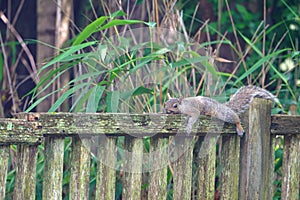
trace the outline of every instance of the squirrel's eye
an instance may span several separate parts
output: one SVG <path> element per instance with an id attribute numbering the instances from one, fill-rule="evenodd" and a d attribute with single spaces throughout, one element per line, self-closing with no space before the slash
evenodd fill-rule
<path id="1" fill-rule="evenodd" d="M 173 103 L 173 108 L 177 108 L 178 106 L 176 102 L 174 105 Z"/>

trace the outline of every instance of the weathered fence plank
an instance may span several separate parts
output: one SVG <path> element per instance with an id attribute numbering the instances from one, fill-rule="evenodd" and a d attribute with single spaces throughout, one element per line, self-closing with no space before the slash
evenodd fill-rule
<path id="1" fill-rule="evenodd" d="M 91 142 L 90 138 L 83 138 L 78 136 L 72 137 L 71 167 L 70 186 L 70 195 L 69 199 L 72 200 L 85 200 L 89 199 L 89 189 L 90 167 L 90 150 Z"/>
<path id="2" fill-rule="evenodd" d="M 300 179 L 300 160 L 299 162 L 300 156 L 300 136 L 298 135 L 285 135 L 284 138 L 284 144 L 283 165 L 283 169 L 282 192 L 281 197 L 283 200 L 298 199 L 300 193 L 299 189 Z"/>
<path id="3" fill-rule="evenodd" d="M 168 139 L 163 138 L 155 136 L 151 138 L 150 148 L 149 175 L 149 180 L 148 199 L 152 199 L 154 197 L 159 200 L 162 200 L 167 198 L 167 180 L 168 158 Z"/>
<path id="4" fill-rule="evenodd" d="M 192 185 L 192 167 L 193 155 L 194 141 L 193 136 L 187 137 L 183 135 L 182 137 L 178 136 L 180 137 L 173 138 L 176 148 L 174 150 L 174 155 L 175 157 L 173 165 L 174 174 L 173 181 L 173 199 L 176 200 L 184 200 L 191 199 Z"/>
<path id="5" fill-rule="evenodd" d="M 18 145 L 17 148 L 17 157 L 16 176 L 15 180 L 14 189 L 13 199 L 19 199 L 34 200 L 35 198 L 36 192 L 35 194 L 36 188 L 36 166 L 38 147 L 37 145 Z"/>
<path id="6" fill-rule="evenodd" d="M 273 169 L 271 169 L 271 165 L 270 161 L 274 162 L 271 152 L 272 143 L 270 135 L 271 117 L 271 101 L 263 99 L 254 99 L 250 107 L 249 112 L 249 126 L 248 132 L 246 132 L 243 138 L 244 142 L 243 144 L 244 146 L 241 153 L 240 176 L 240 193 L 239 199 L 273 199 L 269 192 L 270 188 L 271 176 Z"/>
<path id="7" fill-rule="evenodd" d="M 98 146 L 98 154 L 97 156 L 98 160 L 97 165 L 99 166 L 97 167 L 96 186 L 95 199 L 109 199 L 111 200 L 115 199 L 116 175 L 116 168 L 117 154 L 116 149 L 117 151 L 117 139 L 116 137 L 112 137 L 100 136 L 99 141 L 100 142 Z"/>
<path id="8" fill-rule="evenodd" d="M 296 134 L 300 134 L 300 116 L 280 115 L 272 115 L 271 118 L 271 133 L 275 135 Z"/>
<path id="9" fill-rule="evenodd" d="M 240 143 L 240 138 L 235 136 L 226 136 L 222 137 L 221 153 L 220 157 L 221 157 L 221 183 L 222 187 L 219 189 L 221 189 L 220 194 L 221 199 L 225 199 L 229 200 L 234 199 L 238 199 L 239 174 L 239 165 Z"/>
<path id="10" fill-rule="evenodd" d="M 147 114 L 137 114 L 115 113 L 57 113 L 53 114 L 49 113 L 31 113 L 27 115 L 38 120 L 42 125 L 39 133 L 45 135 L 58 135 L 73 136 L 78 134 L 83 135 L 116 135 L 114 136 L 129 135 L 150 136 L 157 135 L 174 135 L 185 132 L 185 126 L 186 118 L 179 115 L 155 114 L 151 113 Z M 211 118 L 204 116 L 200 116 L 199 119 L 202 123 L 195 123 L 193 130 L 197 130 L 197 135 L 205 135 L 209 129 L 213 128 L 211 123 Z M 226 123 L 220 133 L 225 134 L 236 134 L 234 125 Z"/>
<path id="11" fill-rule="evenodd" d="M 141 199 L 142 183 L 143 158 L 143 139 L 141 138 L 135 138 L 131 136 L 125 136 L 124 148 L 125 148 L 123 156 L 124 156 L 123 180 L 123 184 L 122 199 Z"/>
<path id="12" fill-rule="evenodd" d="M 62 199 L 62 189 L 63 169 L 64 147 L 64 138 L 62 137 L 46 137 L 44 144 L 44 150 L 45 164 L 43 178 L 43 189 L 42 196 L 43 194 L 43 199 L 52 200 L 57 200 Z"/>
<path id="13" fill-rule="evenodd" d="M 9 150 L 10 146 L 8 145 L 0 145 L 0 199 L 5 199 L 6 180 L 7 176 L 8 164 L 9 154 Z"/>
<path id="14" fill-rule="evenodd" d="M 213 200 L 215 195 L 215 186 L 216 164 L 216 142 L 218 138 L 216 134 L 214 136 L 204 139 L 206 138 L 201 137 L 201 145 L 200 149 L 198 153 L 198 164 L 197 173 L 198 177 L 197 184 L 198 185 L 197 192 L 197 199 L 209 200 Z M 207 142 L 204 145 L 203 142 Z"/>
<path id="15" fill-rule="evenodd" d="M 37 144 L 42 142 L 42 135 L 40 135 L 38 131 L 35 131 L 38 129 L 39 123 L 34 123 L 28 122 L 22 119 L 0 119 L 0 144 L 6 144 L 4 145 L 11 144 Z"/>

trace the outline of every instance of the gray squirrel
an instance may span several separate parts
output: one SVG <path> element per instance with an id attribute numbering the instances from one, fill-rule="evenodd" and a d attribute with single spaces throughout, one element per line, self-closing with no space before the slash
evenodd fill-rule
<path id="1" fill-rule="evenodd" d="M 169 114 L 184 114 L 189 116 L 187 127 L 187 132 L 190 133 L 192 129 L 193 124 L 198 120 L 199 115 L 206 115 L 210 116 L 215 117 L 223 121 L 231 123 L 236 124 L 236 131 L 239 136 L 243 136 L 244 132 L 239 116 L 241 114 L 248 110 L 253 98 L 260 98 L 267 99 L 273 101 L 279 100 L 275 96 L 268 91 L 259 87 L 255 86 L 243 86 L 231 97 L 229 101 L 223 104 L 215 100 L 208 97 L 199 96 L 183 98 L 184 97 L 176 98 L 170 98 L 165 104 L 164 113 Z"/>

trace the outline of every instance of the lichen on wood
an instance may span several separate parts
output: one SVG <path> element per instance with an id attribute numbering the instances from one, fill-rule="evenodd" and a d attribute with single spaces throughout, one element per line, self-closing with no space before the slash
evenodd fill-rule
<path id="1" fill-rule="evenodd" d="M 69 199 L 72 200 L 86 200 L 89 198 L 89 194 L 90 162 L 90 146 L 91 142 L 89 138 L 80 138 L 76 136 L 72 138 L 72 143 L 71 162 L 71 166 L 70 187 L 70 193 Z"/>
<path id="2" fill-rule="evenodd" d="M 9 154 L 9 150 L 10 146 L 8 145 L 0 145 L 0 199 L 5 199 L 5 197 L 6 181 L 7 175 Z"/>
<path id="3" fill-rule="evenodd" d="M 43 190 L 42 194 L 44 199 L 51 200 L 57 200 L 62 199 L 63 171 L 64 146 L 64 138 L 62 137 L 47 137 L 45 140 L 44 146 L 45 158 L 45 164 L 43 176 Z"/>

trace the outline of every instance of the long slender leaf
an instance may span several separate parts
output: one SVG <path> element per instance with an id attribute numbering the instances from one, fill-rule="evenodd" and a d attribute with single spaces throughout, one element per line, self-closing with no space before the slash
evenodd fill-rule
<path id="1" fill-rule="evenodd" d="M 60 62 L 67 57 L 72 55 L 74 53 L 80 50 L 89 46 L 91 46 L 97 43 L 97 41 L 92 41 L 94 42 L 89 42 L 73 46 L 72 46 L 66 50 L 66 51 L 59 55 L 42 67 L 40 71 L 38 72 L 40 73 L 47 68 L 52 65 L 58 62 Z"/>
<path id="2" fill-rule="evenodd" d="M 97 85 L 91 89 L 91 94 L 89 96 L 87 104 L 86 112 L 96 112 L 97 110 L 98 104 L 100 100 L 104 90 L 105 90 L 105 86 L 101 86 Z"/>
<path id="3" fill-rule="evenodd" d="M 72 46 L 80 44 L 89 37 L 89 36 L 98 31 L 99 27 L 110 17 L 106 16 L 102 16 L 91 23 L 86 27 L 83 30 L 77 37 L 73 43 Z"/>
<path id="4" fill-rule="evenodd" d="M 263 62 L 264 64 L 265 62 L 270 64 L 271 67 L 273 65 L 268 61 L 273 57 L 275 57 L 280 54 L 289 50 L 290 49 L 282 49 L 274 52 L 268 55 L 264 56 L 262 52 L 245 36 L 241 33 L 240 32 L 241 37 L 246 41 L 246 43 L 250 45 L 253 49 L 261 58 L 247 71 L 236 80 L 234 84 L 235 85 L 252 73 L 262 66 Z M 283 81 L 287 83 L 287 80 L 286 80 L 283 75 L 282 77 L 278 70 L 275 71 L 274 69 L 275 69 L 273 66 L 272 68 L 279 76 Z"/>
<path id="5" fill-rule="evenodd" d="M 87 82 L 88 83 L 83 83 L 76 85 L 68 90 L 64 93 L 63 94 L 61 97 L 59 97 L 49 110 L 49 112 L 54 112 L 67 98 L 78 90 L 91 84 Z"/>
<path id="6" fill-rule="evenodd" d="M 49 93 L 44 96 L 39 98 L 30 106 L 24 111 L 26 113 L 32 111 L 33 108 L 34 110 L 34 108 L 48 97 L 57 92 L 58 92 L 58 90 L 54 90 L 56 91 L 53 91 Z"/>
<path id="7" fill-rule="evenodd" d="M 143 23 L 143 21 L 139 20 L 126 20 L 118 19 L 114 19 L 112 20 L 106 24 L 99 28 L 99 30 L 104 30 L 114 26 L 125 25 L 127 25 L 139 23 Z"/>
<path id="8" fill-rule="evenodd" d="M 287 51 L 287 49 L 284 49 L 277 51 L 270 54 L 266 56 L 265 56 L 259 60 L 250 68 L 235 81 L 234 84 L 235 85 L 237 84 L 249 75 L 261 67 L 263 63 L 268 62 L 268 60 L 269 60 L 273 57 L 275 57 L 281 53 Z"/>
<path id="9" fill-rule="evenodd" d="M 134 96 L 138 95 L 147 94 L 153 94 L 153 90 L 151 89 L 146 88 L 143 86 L 139 86 L 141 87 L 137 87 L 134 91 L 132 95 Z"/>
<path id="10" fill-rule="evenodd" d="M 111 18 L 113 18 L 117 17 L 126 16 L 126 14 L 123 10 L 119 10 L 115 12 L 110 15 Z"/>
<path id="11" fill-rule="evenodd" d="M 118 109 L 119 103 L 120 95 L 119 91 L 112 91 L 108 93 L 106 99 L 107 108 L 107 112 L 116 113 Z"/>
<path id="12" fill-rule="evenodd" d="M 274 65 L 271 64 L 271 66 L 270 64 L 271 68 L 280 78 L 286 85 L 286 86 L 291 94 L 294 100 L 295 99 L 296 99 L 295 93 L 294 92 L 288 83 L 288 81 L 284 75 L 277 70 L 274 66 Z"/>
<path id="13" fill-rule="evenodd" d="M 33 96 L 35 96 L 39 95 L 41 93 L 49 87 L 50 87 L 52 83 L 64 73 L 70 68 L 79 63 L 78 62 L 78 61 L 71 63 L 68 63 L 60 67 L 50 71 L 42 77 L 41 77 L 40 81 L 32 91 L 27 94 L 32 94 L 30 93 L 38 91 L 38 89 L 40 89 L 39 91 L 40 92 Z M 41 87 L 47 82 L 48 82 L 47 85 L 42 88 Z M 55 75 L 56 74 L 58 75 Z"/>
<path id="14" fill-rule="evenodd" d="M 81 112 L 85 111 L 84 106 L 83 108 L 84 102 L 85 104 L 89 96 L 89 92 L 91 92 L 88 87 L 84 87 L 86 88 L 81 89 L 79 94 L 80 95 L 76 96 L 75 100 L 72 104 L 72 106 L 70 110 L 70 112 Z"/>

